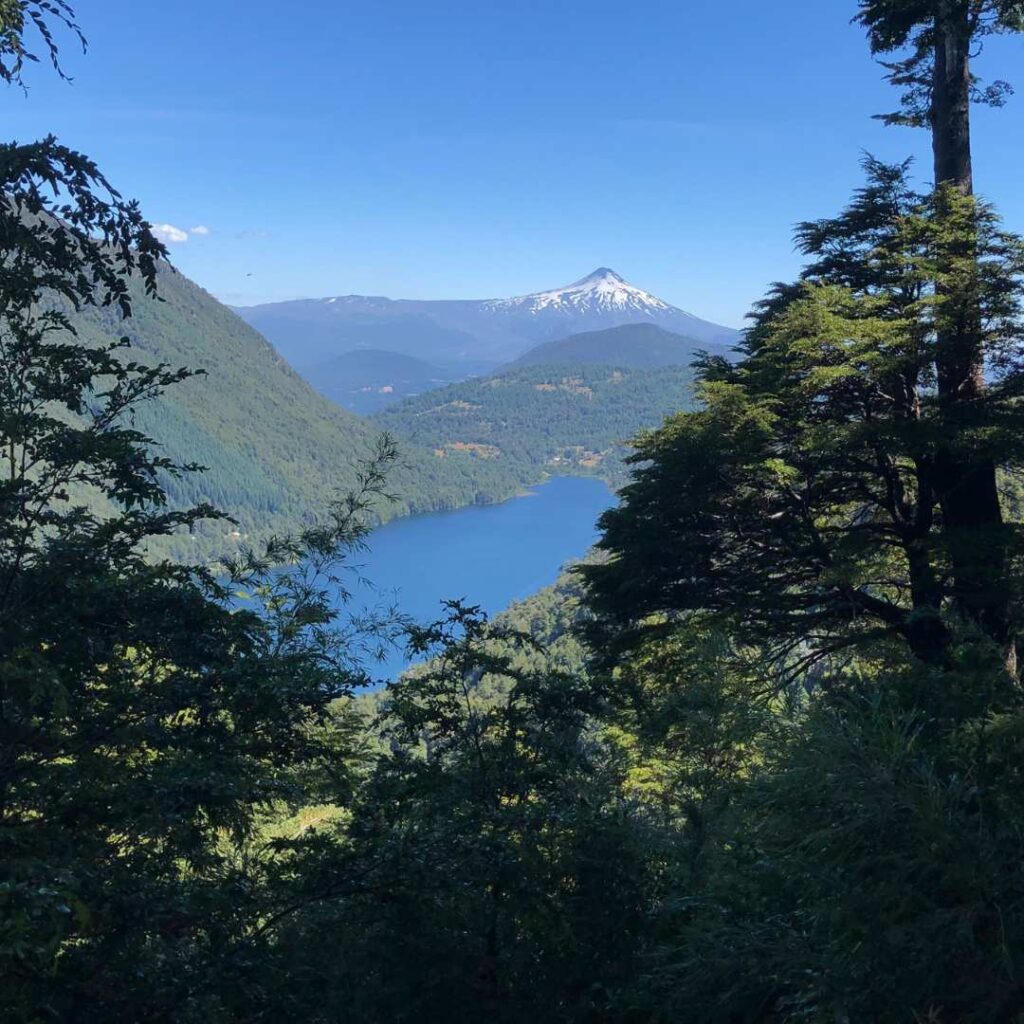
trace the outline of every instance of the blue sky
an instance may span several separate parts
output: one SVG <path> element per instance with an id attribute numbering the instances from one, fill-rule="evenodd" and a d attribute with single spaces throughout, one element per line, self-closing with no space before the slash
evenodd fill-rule
<path id="1" fill-rule="evenodd" d="M 288 5 L 276 0 L 78 0 L 75 6 L 91 47 L 85 57 L 66 49 L 71 87 L 34 68 L 27 97 L 10 89 L 5 98 L 6 134 L 24 140 L 50 131 L 93 157 L 124 193 L 138 198 L 152 222 L 208 230 L 172 247 L 177 266 L 223 300 L 233 304 L 350 293 L 429 298 L 504 296 L 559 286 L 605 264 L 665 299 L 710 319 L 736 326 L 770 281 L 792 276 L 800 265 L 790 240 L 795 221 L 834 212 L 859 180 L 858 160 L 865 149 L 885 159 L 916 155 L 922 177 L 929 175 L 925 133 L 884 127 L 869 118 L 895 101 L 851 19 L 855 0 L 683 0 L 521 0 L 516 1 L 306 0 Z M 975 158 L 978 189 L 997 202 L 1011 228 L 1024 231 L 1024 75 L 1018 75 L 1022 95 L 1001 111 L 975 113 Z M 983 77 L 1012 77 L 1023 63 L 1024 41 L 992 41 L 976 68 Z"/>

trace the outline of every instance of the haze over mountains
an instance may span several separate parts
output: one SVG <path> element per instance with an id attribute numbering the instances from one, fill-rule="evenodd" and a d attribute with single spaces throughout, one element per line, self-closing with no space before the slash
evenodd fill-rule
<path id="1" fill-rule="evenodd" d="M 292 365 L 300 369 L 359 348 L 393 351 L 432 363 L 480 363 L 492 366 L 515 359 L 535 345 L 578 333 L 644 322 L 684 336 L 706 346 L 732 346 L 740 335 L 736 330 L 703 320 L 633 285 L 609 268 L 602 267 L 571 285 L 512 298 L 479 300 L 407 300 L 353 295 L 301 300 L 237 308 L 238 315 L 263 334 Z"/>

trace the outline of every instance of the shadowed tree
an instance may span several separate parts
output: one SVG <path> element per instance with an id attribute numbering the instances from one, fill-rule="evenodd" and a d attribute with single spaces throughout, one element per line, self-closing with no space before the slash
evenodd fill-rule
<path id="1" fill-rule="evenodd" d="M 203 570 L 146 557 L 148 541 L 221 515 L 209 506 L 175 509 L 166 502 L 166 480 L 199 468 L 173 462 L 132 422 L 139 405 L 192 376 L 188 370 L 137 362 L 126 338 L 90 345 L 79 340 L 63 308 L 106 303 L 130 316 L 129 276 L 139 274 L 151 289 L 162 250 L 134 205 L 119 198 L 88 159 L 49 140 L 29 146 L 0 146 L 0 520 L 0 1015 L 6 1020 L 184 1020 L 225 1016 L 231 987 L 221 961 L 251 930 L 262 906 L 257 872 L 232 852 L 255 833 L 262 812 L 305 799 L 303 777 L 338 753 L 323 730 L 330 704 L 360 683 L 323 581 L 338 556 L 360 543 L 367 501 L 381 490 L 380 467 L 395 457 L 386 442 L 365 473 L 363 492 L 338 503 L 319 525 L 228 568 L 220 583 Z M 233 610 L 227 600 L 227 582 L 251 592 L 254 611 Z"/>
<path id="2" fill-rule="evenodd" d="M 61 77 L 65 76 L 60 64 L 55 31 L 66 30 L 75 36 L 84 49 L 85 40 L 76 22 L 73 9 L 63 0 L 0 0 L 0 78 L 9 84 L 24 85 L 22 76 L 26 62 L 38 62 L 39 58 L 27 37 L 34 32 L 42 43 L 47 58 Z"/>
<path id="3" fill-rule="evenodd" d="M 858 21 L 867 28 L 872 51 L 878 55 L 907 54 L 899 59 L 885 62 L 892 82 L 904 90 L 900 110 L 883 118 L 890 123 L 929 127 L 932 136 L 934 185 L 951 184 L 966 195 L 973 191 L 970 122 L 971 102 L 1002 105 L 1011 87 L 1000 80 L 986 87 L 972 74 L 971 61 L 988 35 L 1024 31 L 1024 5 L 1016 0 L 861 0 Z M 963 610 L 993 635 L 1001 635 L 1009 656 L 1013 657 L 1006 558 L 995 463 L 981 453 L 953 444 L 936 452 L 935 487 L 950 537 L 958 597 Z M 984 400 L 986 381 L 984 326 L 978 310 L 963 302 L 959 318 L 949 318 L 937 340 L 936 387 L 951 427 L 969 431 L 977 425 L 978 407 Z"/>
<path id="4" fill-rule="evenodd" d="M 742 643 L 762 645 L 797 669 L 834 652 L 900 636 L 920 659 L 942 662 L 948 655 L 954 621 L 965 617 L 956 564 L 961 541 L 936 505 L 942 481 L 938 464 L 950 438 L 994 464 L 1019 464 L 1024 432 L 1018 401 L 1024 381 L 1019 361 L 1021 277 L 1024 255 L 1020 240 L 1002 231 L 993 212 L 950 185 L 920 197 L 907 184 L 906 169 L 868 162 L 869 181 L 839 218 L 802 225 L 797 238 L 812 261 L 800 283 L 778 287 L 758 310 L 738 364 L 708 358 L 700 369 L 702 409 L 677 416 L 637 443 L 635 480 L 624 489 L 622 506 L 604 514 L 601 546 L 614 557 L 582 568 L 604 627 L 631 644 L 633 632 L 672 631 L 680 615 L 707 614 Z M 947 324 L 962 317 L 964 304 L 985 323 L 982 348 L 999 375 L 975 409 L 972 425 L 953 420 L 935 386 Z M 1018 530 L 1007 525 L 981 539 L 1002 544 L 1006 558 L 1015 548 Z M 999 624 L 988 624 L 987 636 L 1000 645 L 1006 638 Z"/>
<path id="5" fill-rule="evenodd" d="M 0 145 L 0 865 L 0 1015 L 5 1021 L 232 1020 L 230 970 L 269 905 L 255 857 L 239 855 L 268 810 L 304 801 L 307 778 L 332 761 L 335 778 L 343 774 L 343 742 L 325 729 L 330 705 L 360 682 L 324 582 L 339 556 L 361 542 L 368 501 L 382 493 L 382 467 L 396 456 L 385 440 L 365 471 L 360 492 L 335 504 L 318 524 L 213 574 L 146 555 L 149 541 L 223 515 L 208 506 L 174 509 L 167 500 L 167 480 L 199 469 L 170 460 L 135 423 L 141 405 L 193 375 L 186 369 L 140 363 L 123 336 L 88 343 L 77 336 L 69 312 L 98 304 L 130 317 L 133 277 L 154 295 L 159 261 L 165 254 L 135 203 L 123 199 L 89 159 L 49 138 L 37 143 Z M 47 18 L 70 23 L 71 11 L 57 0 L 3 6 L 3 78 L 18 83 L 27 53 L 22 32 L 33 24 L 56 60 Z M 248 588 L 251 611 L 232 607 L 227 586 Z"/>
<path id="6" fill-rule="evenodd" d="M 601 702 L 586 679 L 547 666 L 531 637 L 488 625 L 478 611 L 452 602 L 448 619 L 414 634 L 414 650 L 435 656 L 387 689 L 377 726 L 389 749 L 378 758 L 343 827 L 347 857 L 325 861 L 319 897 L 280 923 L 282 950 L 294 957 L 297 972 L 330 978 L 323 993 L 297 991 L 289 1020 L 521 1022 L 580 1024 L 621 1019 L 609 1010 L 616 994 L 638 970 L 637 954 L 643 909 L 654 884 L 632 808 L 617 797 L 618 767 L 594 736 L 589 719 Z"/>

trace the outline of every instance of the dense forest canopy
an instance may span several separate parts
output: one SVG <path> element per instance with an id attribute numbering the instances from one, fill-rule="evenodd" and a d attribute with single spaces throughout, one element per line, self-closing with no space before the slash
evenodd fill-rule
<path id="1" fill-rule="evenodd" d="M 1020 640 L 1024 246 L 973 193 L 969 104 L 1007 96 L 973 77 L 972 56 L 986 35 L 1024 28 L 1019 5 L 994 0 L 863 0 L 854 12 L 906 97 L 896 121 L 920 124 L 933 134 L 935 175 L 923 186 L 907 166 L 865 161 L 866 182 L 836 216 L 802 223 L 796 237 L 808 263 L 797 281 L 777 283 L 755 310 L 735 361 L 709 353 L 691 370 L 608 366 L 511 367 L 507 372 L 409 399 L 382 417 L 443 452 L 435 460 L 528 475 L 564 457 L 570 426 L 575 446 L 600 455 L 653 399 L 672 415 L 635 441 L 620 504 L 601 520 L 601 545 L 552 587 L 489 623 L 479 610 L 454 600 L 433 625 L 354 615 L 333 599 L 392 490 L 428 479 L 401 468 L 396 444 L 385 434 L 366 452 L 365 425 L 319 401 L 268 349 L 248 381 L 230 368 L 180 365 L 177 356 L 206 352 L 203 326 L 227 315 L 166 270 L 166 253 L 136 204 L 121 196 L 88 158 L 52 139 L 0 146 L 0 1017 L 17 1022 L 541 1022 L 552 1024 L 1024 1022 L 1024 727 Z M 223 527 L 242 496 L 260 495 L 272 469 L 284 476 L 294 438 L 280 438 L 264 479 L 232 472 L 217 412 L 237 422 L 225 393 L 275 382 L 346 448 L 278 483 L 276 501 L 324 468 L 349 461 L 335 499 L 261 544 L 246 540 L 214 571 L 175 556 L 168 542 L 191 529 Z M 63 1 L 0 0 L 0 74 L 18 86 L 38 40 L 60 69 L 55 31 L 75 38 L 74 14 Z M 423 661 L 415 670 L 373 695 L 354 653 L 399 635 Z M 200 371 L 225 372 L 224 408 L 192 422 L 175 419 Z M 176 298 L 198 324 L 193 334 L 161 323 L 157 298 Z M 221 453 L 204 476 L 188 451 L 206 423 L 208 450 Z"/>

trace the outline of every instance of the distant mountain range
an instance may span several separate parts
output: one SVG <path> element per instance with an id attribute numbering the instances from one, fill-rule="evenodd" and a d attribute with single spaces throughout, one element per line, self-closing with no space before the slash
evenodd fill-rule
<path id="1" fill-rule="evenodd" d="M 598 331 L 574 334 L 560 340 L 542 343 L 523 354 L 511 365 L 518 366 L 545 364 L 601 364 L 642 369 L 672 366 L 689 366 L 700 350 L 724 354 L 729 350 L 723 345 L 712 342 L 705 342 L 669 331 L 650 323 L 635 323 Z"/>
<path id="2" fill-rule="evenodd" d="M 471 300 L 406 300 L 350 295 L 236 308 L 238 315 L 268 338 L 283 357 L 296 367 L 306 367 L 359 348 L 395 351 L 431 363 L 490 362 L 491 366 L 516 358 L 535 345 L 572 334 L 638 323 L 652 324 L 707 346 L 732 346 L 740 332 L 694 316 L 629 283 L 612 270 L 602 267 L 569 286 L 507 299 Z"/>

